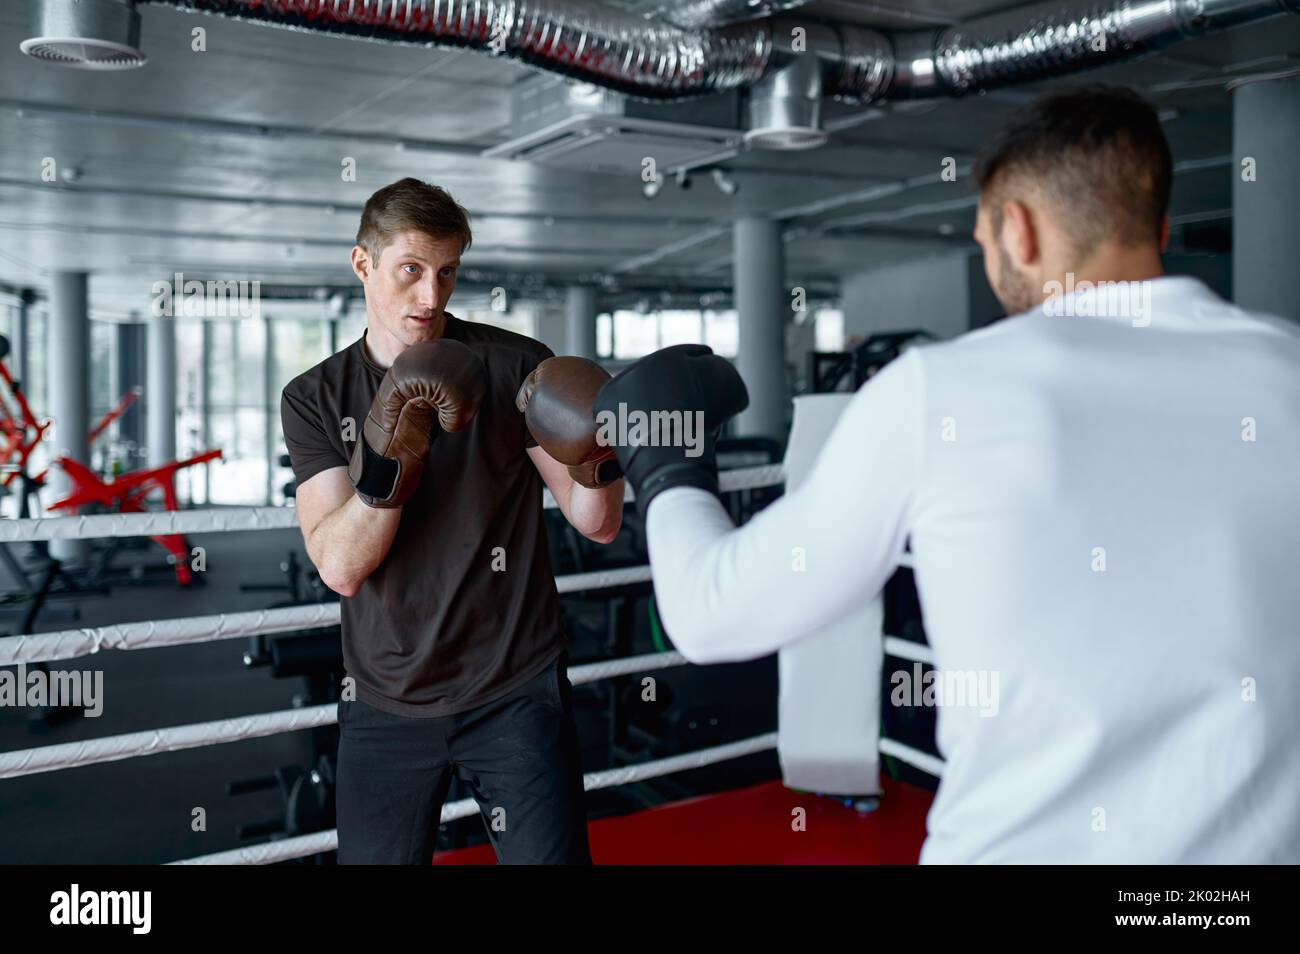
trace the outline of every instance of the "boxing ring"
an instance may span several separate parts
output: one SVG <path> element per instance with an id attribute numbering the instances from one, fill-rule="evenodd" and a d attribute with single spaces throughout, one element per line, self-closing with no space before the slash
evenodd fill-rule
<path id="1" fill-rule="evenodd" d="M 905 783 L 879 779 L 879 756 L 887 754 L 935 777 L 942 773 L 941 759 L 880 734 L 880 668 L 885 653 L 933 663 L 928 647 L 883 635 L 880 596 L 865 599 L 862 610 L 780 652 L 779 730 L 659 760 L 586 773 L 586 791 L 620 786 L 776 750 L 782 765 L 782 780 L 588 823 L 594 861 L 617 864 L 698 863 L 812 864 L 915 863 L 923 840 L 930 793 Z M 0 665 L 30 665 L 89 657 L 101 652 L 143 650 L 337 626 L 341 620 L 338 602 L 284 608 L 128 623 L 0 638 Z M 337 704 L 332 703 L 3 752 L 0 756 L 0 780 L 220 744 L 335 724 Z M 8 520 L 0 523 L 0 541 L 12 542 L 295 528 L 298 515 L 289 507 L 254 507 Z M 850 394 L 799 397 L 786 464 L 729 470 L 719 475 L 723 493 L 801 481 Z M 327 830 L 174 861 L 186 865 L 270 864 L 337 850 L 337 831 Z M 661 652 L 570 667 L 569 678 L 574 685 L 690 665 L 678 652 Z M 649 565 L 556 577 L 559 594 L 651 581 Z M 865 815 L 812 791 L 882 795 L 878 809 Z M 435 863 L 474 863 L 492 859 L 491 848 L 483 846 L 435 855 Z M 468 798 L 443 805 L 442 823 L 479 814 L 476 802 Z M 545 506 L 556 506 L 547 492 Z"/>

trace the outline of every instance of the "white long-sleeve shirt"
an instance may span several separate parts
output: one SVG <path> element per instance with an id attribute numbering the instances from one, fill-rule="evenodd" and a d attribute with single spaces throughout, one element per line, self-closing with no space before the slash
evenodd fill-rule
<path id="1" fill-rule="evenodd" d="M 677 649 L 696 663 L 751 659 L 806 636 L 875 595 L 895 568 L 910 536 L 917 587 L 938 671 L 996 674 L 997 706 L 939 705 L 937 735 L 946 766 L 929 818 L 922 862 L 1300 862 L 1300 325 L 1241 312 L 1189 277 L 1164 277 L 1145 283 L 1150 313 L 1142 318 L 1017 316 L 945 343 L 912 349 L 866 383 L 845 408 L 806 482 L 737 529 L 713 495 L 688 487 L 663 492 L 649 508 L 647 534 L 659 612 Z M 1056 307 L 1086 314 L 1098 307 L 1097 290 L 1057 298 Z"/>

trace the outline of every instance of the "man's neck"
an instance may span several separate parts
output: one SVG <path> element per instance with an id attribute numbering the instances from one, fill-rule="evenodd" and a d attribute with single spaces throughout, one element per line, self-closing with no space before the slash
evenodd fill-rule
<path id="1" fill-rule="evenodd" d="M 1159 250 L 1154 245 L 1135 248 L 1115 246 L 1109 246 L 1091 256 L 1086 261 L 1056 275 L 1057 288 L 1067 289 L 1107 283 L 1148 281 L 1163 276 L 1164 272 Z"/>
<path id="2" fill-rule="evenodd" d="M 383 328 L 377 328 L 375 322 L 367 321 L 367 333 L 362 342 L 369 357 L 377 365 L 387 370 L 396 358 L 408 345 Z M 445 334 L 448 321 L 447 313 L 442 311 L 433 338 L 442 338 Z"/>

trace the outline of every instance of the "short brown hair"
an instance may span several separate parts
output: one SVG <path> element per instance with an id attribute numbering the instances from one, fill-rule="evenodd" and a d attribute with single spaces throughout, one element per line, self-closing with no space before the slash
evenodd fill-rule
<path id="1" fill-rule="evenodd" d="M 472 238 L 468 212 L 454 200 L 446 190 L 411 177 L 406 177 L 375 192 L 367 201 L 362 212 L 356 242 L 376 261 L 395 235 L 404 230 L 418 230 L 436 239 L 451 238 L 460 240 L 462 253 L 471 246 Z"/>
<path id="2" fill-rule="evenodd" d="M 1032 103 L 1025 116 L 1001 132 L 978 157 L 972 172 L 991 214 L 995 234 L 1001 227 L 1000 207 L 1008 191 L 1021 186 L 1038 192 L 1067 217 L 1077 256 L 1085 258 L 1104 240 L 1113 239 L 1127 245 L 1141 244 L 1159 236 L 1172 185 L 1172 155 L 1155 110 L 1129 88 L 1094 84 L 1046 95 Z"/>

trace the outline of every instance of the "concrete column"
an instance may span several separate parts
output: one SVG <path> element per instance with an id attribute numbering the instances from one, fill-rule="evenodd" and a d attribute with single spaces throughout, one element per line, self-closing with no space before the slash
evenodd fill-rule
<path id="1" fill-rule="evenodd" d="M 177 397 L 176 392 L 176 318 L 166 315 L 149 315 L 147 336 L 147 380 L 145 393 L 147 424 L 147 457 L 149 466 L 157 466 L 176 458 Z"/>
<path id="2" fill-rule="evenodd" d="M 567 287 L 566 308 L 566 345 L 565 350 L 568 354 L 583 357 L 593 361 L 597 359 L 596 308 L 595 288 L 588 286 L 573 285 Z"/>
<path id="3" fill-rule="evenodd" d="M 1296 295 L 1292 278 L 1300 236 L 1300 180 L 1295 171 L 1296 156 L 1300 154 L 1300 78 L 1250 82 L 1234 91 L 1233 244 L 1233 292 L 1236 304 L 1245 309 L 1270 313 L 1300 322 L 1300 296 Z M 1243 177 L 1253 169 L 1254 182 Z"/>
<path id="4" fill-rule="evenodd" d="M 749 391 L 750 407 L 737 418 L 736 433 L 741 436 L 765 436 L 785 440 L 787 401 L 784 360 L 784 327 L 790 312 L 790 300 L 784 287 L 784 264 L 780 225 L 776 221 L 762 217 L 746 217 L 736 220 L 733 229 L 735 301 L 738 319 L 739 351 L 737 365 Z"/>
<path id="5" fill-rule="evenodd" d="M 50 409 L 55 431 L 50 447 L 52 455 L 65 455 L 89 467 L 89 377 L 90 325 L 88 313 L 88 276 L 86 272 L 59 271 L 51 276 L 46 343 Z M 90 540 L 56 540 L 50 542 L 50 555 L 72 564 L 86 565 L 90 555 Z M 50 482 L 53 500 L 66 495 L 71 489 L 71 480 L 58 468 L 51 470 Z"/>

